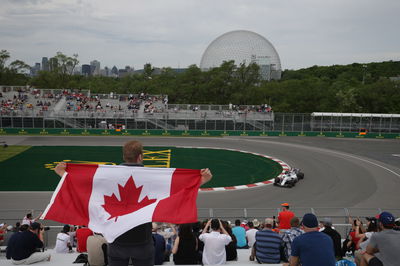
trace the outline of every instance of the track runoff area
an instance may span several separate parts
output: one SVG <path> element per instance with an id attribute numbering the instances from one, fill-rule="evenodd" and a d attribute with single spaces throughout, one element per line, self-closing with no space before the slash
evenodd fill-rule
<path id="1" fill-rule="evenodd" d="M 145 167 L 202 169 L 206 167 L 211 169 L 214 175 L 218 177 L 203 185 L 200 191 L 215 191 L 241 189 L 270 184 L 273 179 L 289 169 L 288 165 L 281 160 L 260 154 L 230 149 L 218 149 L 194 147 L 144 147 L 144 163 Z M 9 155 L 4 155 L 0 162 L 0 166 L 3 175 L 16 177 L 3 180 L 0 191 L 52 191 L 56 188 L 58 181 L 54 176 L 53 169 L 58 162 L 93 164 L 102 164 L 115 165 L 121 163 L 122 147 L 83 146 L 10 146 L 2 149 Z"/>

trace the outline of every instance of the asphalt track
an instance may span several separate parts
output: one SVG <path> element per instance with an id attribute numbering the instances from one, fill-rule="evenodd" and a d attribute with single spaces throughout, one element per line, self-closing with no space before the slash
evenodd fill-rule
<path id="1" fill-rule="evenodd" d="M 272 185 L 233 191 L 209 192 L 200 193 L 198 199 L 198 208 L 277 208 L 281 202 L 289 202 L 296 207 L 363 208 L 400 209 L 400 158 L 391 154 L 400 154 L 400 141 L 395 139 L 389 140 L 363 139 L 348 139 L 300 137 L 232 137 L 216 138 L 184 137 L 106 137 L 70 136 L 66 137 L 48 136 L 2 136 L 0 141 L 5 141 L 10 145 L 34 145 L 113 146 L 119 146 L 131 139 L 138 139 L 146 146 L 181 146 L 229 148 L 264 154 L 283 160 L 293 167 L 301 168 L 305 175 L 305 179 L 301 181 L 292 189 L 279 188 Z M 49 202 L 52 192 L 2 192 L 0 196 L 0 209 L 44 209 Z"/>

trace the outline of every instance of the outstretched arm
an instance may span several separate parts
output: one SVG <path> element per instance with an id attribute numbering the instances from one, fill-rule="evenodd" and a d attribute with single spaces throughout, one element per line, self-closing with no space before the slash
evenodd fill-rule
<path id="1" fill-rule="evenodd" d="M 66 164 L 65 162 L 61 162 L 55 167 L 54 171 L 61 177 L 63 176 L 66 171 Z"/>
<path id="2" fill-rule="evenodd" d="M 212 175 L 210 170 L 208 169 L 210 168 L 204 168 L 206 169 L 201 169 L 201 185 L 205 184 L 206 183 L 212 179 Z"/>

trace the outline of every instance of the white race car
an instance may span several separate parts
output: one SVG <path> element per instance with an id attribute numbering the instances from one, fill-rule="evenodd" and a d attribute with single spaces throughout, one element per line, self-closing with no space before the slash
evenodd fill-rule
<path id="1" fill-rule="evenodd" d="M 274 185 L 282 187 L 288 187 L 290 188 L 294 186 L 298 181 L 299 180 L 304 178 L 304 173 L 299 170 L 301 169 L 294 168 L 290 170 L 285 172 L 283 175 L 276 177 L 274 181 Z"/>

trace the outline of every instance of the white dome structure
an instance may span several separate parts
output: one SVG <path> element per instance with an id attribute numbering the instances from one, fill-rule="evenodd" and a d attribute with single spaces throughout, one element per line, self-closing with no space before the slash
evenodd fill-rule
<path id="1" fill-rule="evenodd" d="M 219 67 L 224 61 L 234 60 L 236 65 L 243 63 L 247 65 L 254 62 L 260 66 L 260 72 L 262 79 L 266 80 L 277 79 L 281 79 L 281 64 L 279 56 L 273 45 L 264 37 L 254 32 L 243 30 L 236 30 L 224 34 L 212 41 L 203 54 L 200 65 L 201 70 L 208 70 L 215 67 Z"/>

